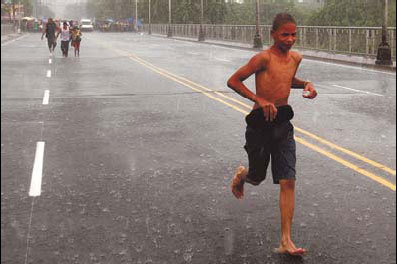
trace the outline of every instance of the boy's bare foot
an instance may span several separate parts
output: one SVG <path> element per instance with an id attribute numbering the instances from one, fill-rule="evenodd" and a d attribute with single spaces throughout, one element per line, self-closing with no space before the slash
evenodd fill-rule
<path id="1" fill-rule="evenodd" d="M 302 256 L 306 255 L 307 251 L 306 249 L 300 248 L 296 248 L 296 247 L 291 240 L 289 243 L 281 243 L 279 247 L 274 249 L 274 252 L 280 254 L 288 254 L 292 256 Z"/>
<path id="2" fill-rule="evenodd" d="M 236 171 L 236 173 L 234 177 L 232 182 L 231 187 L 232 192 L 237 199 L 242 199 L 244 195 L 244 184 L 246 176 L 248 173 L 248 172 L 244 166 L 239 166 Z"/>

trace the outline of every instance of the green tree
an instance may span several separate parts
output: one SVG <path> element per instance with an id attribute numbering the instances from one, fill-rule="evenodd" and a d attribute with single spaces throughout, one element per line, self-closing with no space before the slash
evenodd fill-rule
<path id="1" fill-rule="evenodd" d="M 126 18 L 135 16 L 135 0 L 88 0 L 86 7 L 87 11 L 90 15 L 99 19 L 115 18 L 118 19 Z M 200 19 L 200 0 L 172 0 L 172 23 L 199 23 Z M 224 23 L 227 12 L 225 2 L 221 0 L 204 0 L 205 23 Z M 151 0 L 152 23 L 168 23 L 168 0 Z M 138 17 L 145 20 L 148 18 L 148 0 L 143 1 L 141 0 L 138 3 Z"/>
<path id="2" fill-rule="evenodd" d="M 318 10 L 314 10 L 300 7 L 295 5 L 294 1 L 284 0 L 260 0 L 260 24 L 271 24 L 275 15 L 280 12 L 288 12 L 292 14 L 299 25 L 348 26 L 380 26 L 382 21 L 381 2 L 378 0 L 327 0 L 323 8 Z M 255 24 L 255 6 L 256 0 L 247 0 L 240 4 L 229 1 L 227 4 L 224 0 L 204 0 L 204 23 L 221 24 Z M 121 19 L 135 16 L 135 0 L 88 0 L 86 8 L 90 17 L 95 17 L 98 19 L 105 19 L 110 18 L 117 19 Z M 178 23 L 183 24 L 200 22 L 200 0 L 172 0 L 172 23 Z M 168 0 L 151 0 L 152 23 L 168 23 Z M 148 14 L 148 0 L 139 0 L 138 5 L 138 17 L 147 22 Z M 396 0 L 389 0 L 390 5 L 389 20 L 390 26 L 395 26 L 396 22 Z"/>
<path id="3" fill-rule="evenodd" d="M 279 0 L 275 1 L 271 0 L 259 0 L 259 16 L 260 24 L 272 24 L 273 19 L 277 13 L 283 12 L 287 12 L 293 14 L 299 24 L 301 24 L 307 20 L 307 14 L 301 10 L 297 9 L 293 1 L 283 0 Z M 229 3 L 227 6 L 227 10 L 226 23 L 231 24 L 256 24 L 256 19 L 255 10 L 256 0 L 246 0 L 243 4 L 233 3 Z"/>
<path id="4" fill-rule="evenodd" d="M 10 19 L 13 18 L 15 19 L 15 15 L 16 13 L 18 4 L 23 5 L 24 13 L 25 16 L 31 16 L 32 14 L 33 7 L 32 0 L 12 0 L 7 3 L 3 3 L 2 1 L 2 14 L 5 13 L 6 13 L 9 15 Z"/>
<path id="5" fill-rule="evenodd" d="M 195 17 L 194 15 L 195 7 L 192 3 L 191 0 L 180 0 L 176 5 L 174 8 L 175 12 L 174 11 L 175 15 L 174 14 L 175 19 L 172 23 L 176 23 L 187 24 L 194 23 Z"/>
<path id="6" fill-rule="evenodd" d="M 20 3 L 23 4 L 24 11 L 24 15 L 27 16 L 32 16 L 33 14 L 33 0 L 21 0 Z"/>
<path id="7" fill-rule="evenodd" d="M 382 26 L 382 2 L 378 0 L 328 0 L 325 4 L 324 8 L 313 14 L 310 20 L 310 25 L 331 26 Z M 396 1 L 389 1 L 390 6 L 389 11 L 389 18 L 390 26 L 396 26 Z"/>

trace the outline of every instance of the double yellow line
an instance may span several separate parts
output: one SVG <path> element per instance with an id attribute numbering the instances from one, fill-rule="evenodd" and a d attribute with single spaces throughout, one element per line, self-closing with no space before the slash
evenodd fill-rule
<path id="1" fill-rule="evenodd" d="M 116 50 L 123 55 L 127 55 L 130 59 L 155 72 L 165 77 L 204 95 L 223 104 L 228 106 L 237 111 L 247 115 L 252 107 L 234 98 L 227 96 L 224 94 L 213 90 L 185 78 L 172 73 L 166 70 L 156 66 L 131 53 L 127 53 L 120 50 Z M 396 185 L 389 181 L 354 164 L 330 152 L 299 137 L 295 136 L 296 141 L 317 152 L 369 178 L 385 186 L 394 191 L 396 191 Z M 295 130 L 325 145 L 366 163 L 390 174 L 396 176 L 396 171 L 384 165 L 374 161 L 347 149 L 328 141 L 301 128 L 295 127 Z"/>

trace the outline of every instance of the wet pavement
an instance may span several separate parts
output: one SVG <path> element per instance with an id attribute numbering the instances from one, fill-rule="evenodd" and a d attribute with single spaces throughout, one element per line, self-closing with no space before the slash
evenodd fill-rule
<path id="1" fill-rule="evenodd" d="M 1 44 L 4 44 L 8 42 L 22 37 L 28 34 L 22 34 L 14 33 L 10 33 L 12 34 L 7 34 L 1 35 Z"/>
<path id="2" fill-rule="evenodd" d="M 279 188 L 269 178 L 259 187 L 247 186 L 245 200 L 235 200 L 228 187 L 237 165 L 247 163 L 244 148 L 245 116 L 252 104 L 226 87 L 227 78 L 250 58 L 255 52 L 210 45 L 180 41 L 127 33 L 86 33 L 82 41 L 80 58 L 62 58 L 58 43 L 55 57 L 50 57 L 44 40 L 40 41 L 40 34 L 32 34 L 1 47 L 1 225 L 2 263 L 160 263 L 234 264 L 277 263 L 396 263 L 396 198 L 395 194 L 396 140 L 396 75 L 392 73 L 308 60 L 302 63 L 298 76 L 313 81 L 320 95 L 313 101 L 303 99 L 300 90 L 291 91 L 290 103 L 295 111 L 294 123 L 297 140 L 297 189 L 293 236 L 296 244 L 310 250 L 305 258 L 293 258 L 272 253 L 279 241 L 280 225 L 278 203 Z M 45 142 L 41 195 L 33 197 L 29 195 L 37 142 Z M 246 83 L 252 88 L 255 81 L 251 77 Z M 43 104 L 46 89 L 48 104 Z"/>

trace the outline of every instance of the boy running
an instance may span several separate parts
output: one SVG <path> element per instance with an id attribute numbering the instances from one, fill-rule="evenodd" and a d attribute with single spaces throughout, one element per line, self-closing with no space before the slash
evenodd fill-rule
<path id="1" fill-rule="evenodd" d="M 41 40 L 43 40 L 44 34 L 46 37 L 48 42 L 49 52 L 50 50 L 50 55 L 52 55 L 57 44 L 57 38 L 59 33 L 59 28 L 55 23 L 52 18 L 49 18 L 47 24 L 46 24 L 41 37 Z M 57 33 L 58 31 L 58 34 L 55 33 Z"/>
<path id="2" fill-rule="evenodd" d="M 280 245 L 275 252 L 280 253 L 286 253 L 292 255 L 305 255 L 306 249 L 296 247 L 291 238 L 291 229 L 295 203 L 295 179 L 296 150 L 293 127 L 290 121 L 294 114 L 291 107 L 288 103 L 291 87 L 304 89 L 303 98 L 313 99 L 318 95 L 312 83 L 298 79 L 295 75 L 303 57 L 291 49 L 296 40 L 297 25 L 293 17 L 285 12 L 276 16 L 273 22 L 271 34 L 274 40 L 273 46 L 255 55 L 249 62 L 229 78 L 227 85 L 242 96 L 254 102 L 253 110 L 246 118 L 247 123 L 245 148 L 248 154 L 249 170 L 242 166 L 238 167 L 231 186 L 232 191 L 236 198 L 242 199 L 244 194 L 244 184 L 249 183 L 253 185 L 259 185 L 265 178 L 268 165 L 271 157 L 271 166 L 274 184 L 280 184 L 281 237 Z M 256 93 L 251 92 L 242 82 L 249 77 L 255 73 L 256 83 Z"/>

